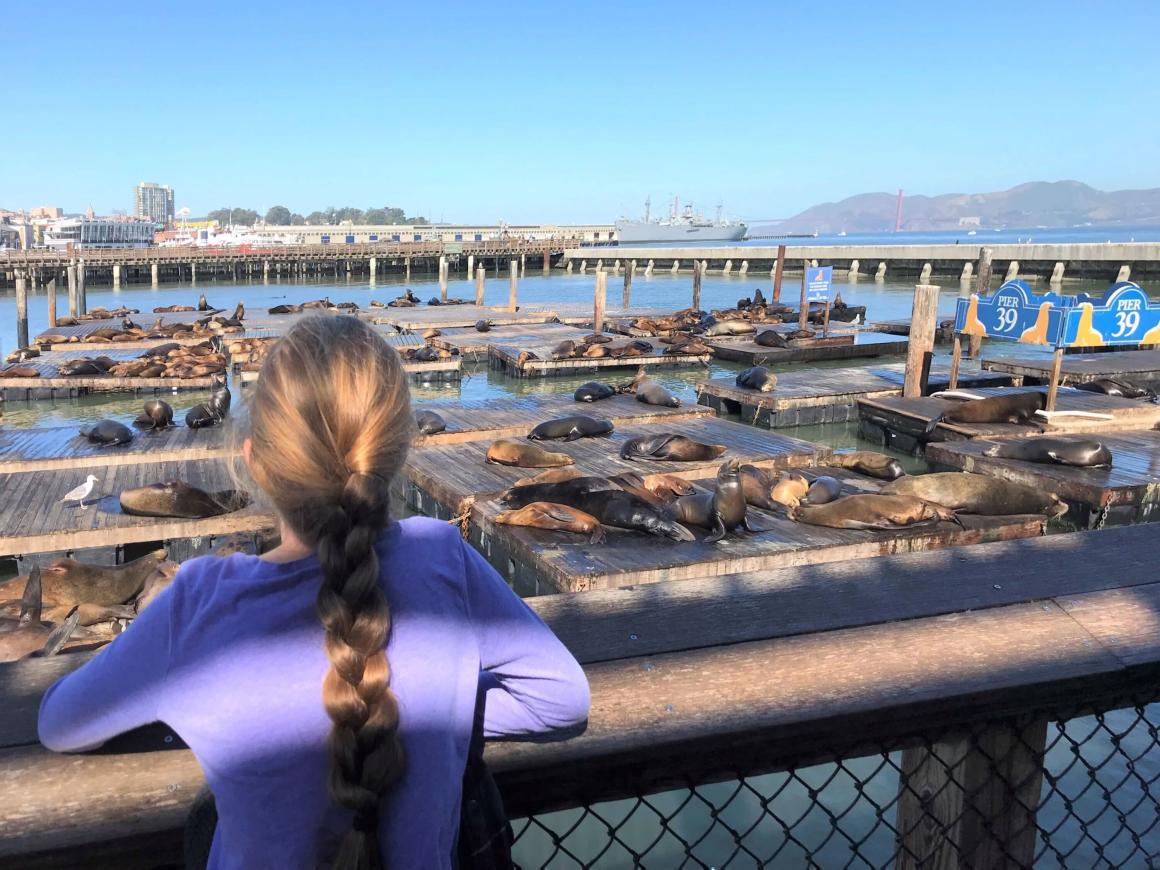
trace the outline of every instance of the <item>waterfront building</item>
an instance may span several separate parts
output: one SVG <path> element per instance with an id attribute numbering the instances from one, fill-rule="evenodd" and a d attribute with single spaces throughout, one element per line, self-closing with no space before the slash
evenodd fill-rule
<path id="1" fill-rule="evenodd" d="M 251 231 L 254 235 L 282 240 L 292 244 L 352 244 L 400 242 L 476 242 L 506 239 L 548 240 L 553 239 L 578 239 L 586 243 L 611 242 L 616 238 L 613 225 L 553 225 L 549 224 L 527 225 L 453 225 L 449 224 L 427 225 L 364 225 L 340 224 L 336 225 L 258 226 Z"/>
<path id="2" fill-rule="evenodd" d="M 151 182 L 142 182 L 135 188 L 135 213 L 138 218 L 147 219 L 163 226 L 169 226 L 173 223 L 175 215 L 174 200 L 174 191 L 167 185 L 161 185 Z"/>
<path id="3" fill-rule="evenodd" d="M 154 221 L 121 216 L 107 217 L 87 217 L 68 218 L 50 222 L 45 229 L 44 244 L 51 248 L 66 248 L 71 244 L 75 249 L 141 247 L 147 247 L 153 243 L 155 228 Z"/>

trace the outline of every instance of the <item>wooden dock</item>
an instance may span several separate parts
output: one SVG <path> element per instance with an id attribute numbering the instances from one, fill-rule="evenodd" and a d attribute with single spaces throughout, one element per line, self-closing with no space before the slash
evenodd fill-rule
<path id="1" fill-rule="evenodd" d="M 672 308 L 643 307 L 630 305 L 628 308 L 613 306 L 608 309 L 605 321 L 605 331 L 644 337 L 650 333 L 638 331 L 631 331 L 626 322 L 641 317 L 652 318 L 670 316 L 673 312 Z M 569 325 L 588 328 L 592 328 L 594 312 L 592 303 L 556 303 L 552 307 L 561 323 Z"/>
<path id="2" fill-rule="evenodd" d="M 486 359 L 491 345 L 521 345 L 527 342 L 547 343 L 554 342 L 553 346 L 566 339 L 576 339 L 588 333 L 564 324 L 549 322 L 540 324 L 516 324 L 495 326 L 487 332 L 480 332 L 471 327 L 440 330 L 441 334 L 428 341 L 433 347 L 449 350 L 458 350 L 464 360 L 471 361 Z"/>
<path id="3" fill-rule="evenodd" d="M 710 418 L 698 418 L 627 425 L 616 430 L 610 438 L 584 438 L 570 443 L 544 442 L 545 449 L 574 457 L 576 468 L 588 474 L 604 477 L 632 471 L 643 475 L 666 473 L 691 480 L 715 471 L 724 460 L 735 457 L 764 468 L 775 469 L 810 466 L 829 453 L 829 448 L 736 423 Z M 476 500 L 493 498 L 512 486 L 518 480 L 535 474 L 542 469 L 514 468 L 485 462 L 491 439 L 455 445 L 431 446 L 413 452 L 395 483 L 395 493 L 411 511 L 446 519 L 466 515 Z M 725 445 L 729 448 L 722 457 L 706 461 L 680 462 L 627 461 L 619 459 L 620 446 L 631 437 L 672 432 L 709 444 Z"/>
<path id="4" fill-rule="evenodd" d="M 655 351 L 647 355 L 619 358 L 575 358 L 552 360 L 552 351 L 562 340 L 573 339 L 577 341 L 590 332 L 574 328 L 570 334 L 558 324 L 548 324 L 538 330 L 529 326 L 527 336 L 512 344 L 490 343 L 489 348 L 489 365 L 514 377 L 526 378 L 574 375 L 595 372 L 607 369 L 648 367 L 683 367 L 708 365 L 711 354 L 690 355 L 665 353 L 667 346 L 656 339 L 633 339 L 629 337 L 618 338 L 602 346 L 612 349 L 622 347 L 634 340 L 650 341 Z M 536 358 L 519 362 L 523 353 L 533 353 Z"/>
<path id="5" fill-rule="evenodd" d="M 790 362 L 811 362 L 827 360 L 863 358 L 903 354 L 907 352 L 908 339 L 882 333 L 861 331 L 855 334 L 853 343 L 785 348 L 773 348 L 757 345 L 751 338 L 744 340 L 714 338 L 706 339 L 706 343 L 712 348 L 719 359 L 742 363 L 747 366 L 776 364 Z"/>
<path id="6" fill-rule="evenodd" d="M 1078 527 L 1085 528 L 1095 525 L 1139 523 L 1160 520 L 1160 431 L 1137 431 L 1133 432 L 1102 433 L 1097 437 L 1113 454 L 1112 468 L 1081 468 L 986 456 L 984 452 L 997 442 L 981 438 L 972 440 L 929 444 L 926 451 L 928 460 L 937 465 L 979 473 L 1026 485 L 1058 495 L 1069 503 L 1069 517 Z"/>
<path id="7" fill-rule="evenodd" d="M 97 463 L 105 467 L 134 464 L 202 459 L 228 454 L 231 449 L 226 431 L 220 426 L 194 430 L 184 426 L 184 409 L 175 409 L 176 427 L 157 431 L 135 430 L 135 439 L 127 445 L 103 446 L 91 442 L 79 434 L 76 427 L 57 428 L 0 429 L 0 473 L 47 471 L 89 467 Z"/>
<path id="8" fill-rule="evenodd" d="M 1081 383 L 1103 378 L 1122 378 L 1136 386 L 1147 387 L 1160 387 L 1160 350 L 1134 350 L 1097 353 L 1071 354 L 1064 356 L 1061 368 L 1061 384 Z M 990 371 L 1003 372 L 1038 383 L 1046 383 L 1050 378 L 1052 367 L 1052 356 L 1046 354 L 1042 356 L 1017 358 L 989 357 L 981 361 L 982 367 Z"/>
<path id="9" fill-rule="evenodd" d="M 765 530 L 751 533 L 738 529 L 716 545 L 702 542 L 708 531 L 690 526 L 698 541 L 691 543 L 679 543 L 636 532 L 608 528 L 606 544 L 589 544 L 583 535 L 496 524 L 493 519 L 503 508 L 495 502 L 480 499 L 472 506 L 472 540 L 521 595 L 579 592 L 659 582 L 852 560 L 985 542 L 1038 536 L 1045 532 L 1043 516 L 962 517 L 965 529 L 949 523 L 898 531 L 861 531 L 834 529 L 794 522 L 783 515 L 748 507 L 748 516 Z M 802 470 L 809 478 L 825 473 L 843 480 L 845 493 L 875 492 L 882 482 L 841 470 L 821 467 Z M 704 472 L 697 486 L 710 492 L 713 479 Z"/>
<path id="10" fill-rule="evenodd" d="M 721 415 L 740 415 L 745 422 L 777 428 L 857 420 L 857 399 L 901 396 L 905 365 L 897 363 L 846 368 L 826 368 L 777 372 L 777 388 L 769 394 L 736 386 L 734 377 L 715 378 L 697 385 L 698 401 Z M 978 371 L 959 371 L 959 388 L 1010 385 L 1010 376 Z M 928 387 L 931 391 L 946 389 L 949 382 L 949 366 L 932 366 Z"/>
<path id="11" fill-rule="evenodd" d="M 45 332 L 35 337 L 32 344 L 44 346 L 75 343 L 87 347 L 86 337 L 98 330 L 111 328 L 120 329 L 125 318 L 121 317 L 114 317 L 110 319 L 82 321 L 73 325 L 49 327 Z M 207 320 L 216 314 L 230 314 L 224 309 L 215 309 L 207 311 L 159 313 L 143 312 L 126 316 L 140 327 L 147 330 L 155 326 L 159 319 L 162 326 L 170 326 L 180 324 L 192 327 L 200 321 Z M 159 343 L 170 340 L 163 337 L 147 340 Z M 114 345 L 120 342 L 109 342 Z"/>
<path id="12" fill-rule="evenodd" d="M 925 433 L 925 427 L 934 416 L 955 404 L 956 400 L 933 397 L 909 398 L 894 397 L 862 399 L 858 401 L 859 433 L 864 438 L 921 457 L 928 442 L 957 441 L 981 437 L 1012 437 L 1042 433 L 1094 433 L 1150 429 L 1160 424 L 1160 405 L 1065 388 L 1058 391 L 1057 411 L 1080 411 L 1111 415 L 1112 419 L 1106 420 L 1081 417 L 1063 417 L 1030 425 L 1003 423 L 941 423 L 929 437 Z M 1047 387 L 1020 387 L 1016 388 L 978 388 L 969 391 L 982 397 L 1015 390 L 1044 392 Z"/>
<path id="13" fill-rule="evenodd" d="M 462 378 L 462 359 L 458 357 L 425 362 L 404 361 L 404 369 L 413 380 L 428 381 L 456 381 Z M 379 330 L 386 342 L 400 351 L 405 349 L 422 347 L 425 343 L 418 335 L 407 333 L 389 333 Z M 255 371 L 239 372 L 238 377 L 244 384 L 257 380 L 259 373 Z M 276 336 L 260 336 L 264 337 L 278 337 Z"/>
<path id="14" fill-rule="evenodd" d="M 554 310 L 537 306 L 521 306 L 514 312 L 504 308 L 462 304 L 433 306 L 423 305 L 400 308 L 374 308 L 361 312 L 360 316 L 373 323 L 392 326 L 399 330 L 420 331 L 431 327 L 443 329 L 472 327 L 479 320 L 488 320 L 497 325 L 548 323 L 557 320 Z"/>
<path id="15" fill-rule="evenodd" d="M 575 402 L 572 393 L 564 393 L 492 400 L 444 401 L 421 403 L 415 410 L 433 410 L 443 417 L 449 427 L 444 432 L 427 436 L 420 435 L 414 443 L 418 446 L 447 445 L 503 438 L 523 438 L 536 425 L 547 420 L 577 414 L 610 420 L 617 426 L 637 426 L 648 423 L 664 423 L 714 417 L 712 410 L 701 405 L 687 404 L 675 408 L 650 405 L 637 401 L 633 395 L 618 395 L 593 403 Z"/>
<path id="16" fill-rule="evenodd" d="M 110 466 L 103 462 L 60 470 L 0 473 L 0 556 L 117 546 L 133 543 L 218 536 L 234 532 L 256 531 L 274 526 L 274 515 L 252 506 L 239 511 L 208 519 L 184 519 L 129 516 L 120 511 L 118 499 L 121 490 L 177 479 L 209 492 L 234 489 L 224 457 L 207 460 L 148 462 Z M 92 501 L 85 508 L 59 503 L 62 496 L 85 480 L 88 473 L 98 476 Z"/>
<path id="17" fill-rule="evenodd" d="M 213 376 L 194 378 L 155 378 L 95 376 L 73 376 L 45 378 L 0 378 L 0 394 L 4 400 L 28 401 L 33 400 L 51 400 L 63 398 L 74 398 L 92 392 L 115 392 L 120 391 L 155 394 L 186 390 L 203 390 L 211 388 L 214 382 Z"/>

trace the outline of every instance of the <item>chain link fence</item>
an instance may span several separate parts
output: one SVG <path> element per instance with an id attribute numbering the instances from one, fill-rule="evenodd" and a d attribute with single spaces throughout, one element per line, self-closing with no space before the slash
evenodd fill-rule
<path id="1" fill-rule="evenodd" d="M 514 820 L 516 863 L 522 868 L 723 867 L 828 868 L 1033 866 L 1037 868 L 1160 868 L 1160 705 L 1160 690 L 1152 696 L 1113 699 L 1096 707 L 1053 710 L 893 741 L 876 752 L 759 775 L 739 769 L 732 779 L 687 775 L 687 787 L 651 792 L 644 787 L 637 796 Z"/>

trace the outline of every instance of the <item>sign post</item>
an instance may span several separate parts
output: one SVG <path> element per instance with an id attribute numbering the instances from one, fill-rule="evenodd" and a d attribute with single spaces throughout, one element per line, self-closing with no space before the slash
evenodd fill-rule
<path id="1" fill-rule="evenodd" d="M 808 316 L 808 306 L 813 303 L 823 303 L 825 307 L 823 319 L 823 335 L 828 337 L 828 327 L 830 308 L 832 297 L 832 266 L 816 267 L 810 266 L 805 269 L 803 315 L 801 328 L 805 329 L 805 323 Z"/>

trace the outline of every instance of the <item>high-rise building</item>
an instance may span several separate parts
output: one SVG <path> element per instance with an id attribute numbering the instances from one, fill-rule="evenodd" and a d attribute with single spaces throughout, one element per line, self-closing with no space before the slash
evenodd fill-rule
<path id="1" fill-rule="evenodd" d="M 135 215 L 140 218 L 145 218 L 166 226 L 172 224 L 175 215 L 174 202 L 174 191 L 167 185 L 161 185 L 151 182 L 142 182 L 135 189 Z"/>

